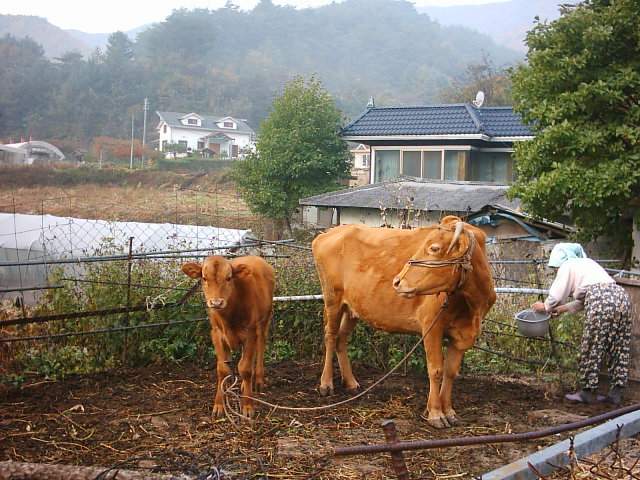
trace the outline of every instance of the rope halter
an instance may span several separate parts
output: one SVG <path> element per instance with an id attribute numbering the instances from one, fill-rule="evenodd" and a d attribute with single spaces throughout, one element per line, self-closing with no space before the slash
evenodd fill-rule
<path id="1" fill-rule="evenodd" d="M 454 266 L 460 269 L 460 278 L 455 288 L 458 289 L 462 287 L 466 281 L 468 274 L 473 271 L 473 267 L 471 261 L 477 242 L 473 233 L 463 230 L 468 239 L 468 245 L 466 250 L 461 256 L 450 259 L 435 260 L 419 259 L 410 259 L 407 263 L 409 267 L 439 268 L 443 267 Z"/>

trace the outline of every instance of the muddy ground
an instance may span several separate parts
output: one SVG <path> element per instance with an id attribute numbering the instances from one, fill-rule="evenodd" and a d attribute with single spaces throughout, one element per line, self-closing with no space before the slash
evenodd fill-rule
<path id="1" fill-rule="evenodd" d="M 195 366 L 159 366 L 76 377 L 57 382 L 37 381 L 0 392 L 0 460 L 146 468 L 164 471 L 198 474 L 220 468 L 233 478 L 332 478 L 393 478 L 388 455 L 360 456 L 338 459 L 327 456 L 330 447 L 383 441 L 380 423 L 383 419 L 394 418 L 402 440 L 519 432 L 574 420 L 580 415 L 591 415 L 608 410 L 606 406 L 574 406 L 563 402 L 560 388 L 552 382 L 533 379 L 466 375 L 460 377 L 455 386 L 455 407 L 465 423 L 452 429 L 441 431 L 431 429 L 420 417 L 425 406 L 426 380 L 423 375 L 395 376 L 358 401 L 327 412 L 298 413 L 270 412 L 261 406 L 258 418 L 251 424 L 234 425 L 227 419 L 212 420 L 210 416 L 214 387 L 212 370 Z M 412 478 L 472 478 L 560 439 L 556 437 L 543 441 L 406 453 Z M 328 400 L 318 398 L 316 388 L 321 366 L 288 362 L 267 368 L 268 384 L 264 398 L 279 404 L 302 406 L 320 405 Z M 355 371 L 362 385 L 368 386 L 383 373 L 361 367 Z M 346 394 L 339 389 L 330 401 L 346 398 Z"/>

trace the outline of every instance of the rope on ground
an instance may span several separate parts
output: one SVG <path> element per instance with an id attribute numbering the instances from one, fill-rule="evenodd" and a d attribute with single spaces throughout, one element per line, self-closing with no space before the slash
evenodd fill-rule
<path id="1" fill-rule="evenodd" d="M 394 373 L 401 365 L 403 365 L 418 348 L 435 325 L 441 314 L 446 308 L 448 304 L 448 297 L 445 300 L 434 318 L 428 328 L 419 340 L 395 366 L 375 382 L 360 393 L 343 400 L 329 404 L 311 407 L 294 407 L 275 404 L 257 398 L 239 394 L 237 390 L 238 388 L 238 378 L 233 374 L 226 376 L 221 383 L 221 387 L 224 399 L 224 403 L 225 415 L 230 419 L 230 413 L 241 418 L 245 419 L 248 418 L 235 408 L 229 400 L 229 397 L 233 397 L 237 406 L 242 398 L 250 400 L 269 407 L 274 411 L 278 410 L 293 411 L 316 411 L 332 409 L 359 399 L 368 393 Z M 227 388 L 226 384 L 233 378 L 233 384 Z"/>

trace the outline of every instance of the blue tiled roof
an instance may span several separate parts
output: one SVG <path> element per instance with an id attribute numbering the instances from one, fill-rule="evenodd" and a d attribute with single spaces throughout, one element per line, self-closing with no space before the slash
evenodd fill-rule
<path id="1" fill-rule="evenodd" d="M 530 128 L 523 123 L 520 116 L 510 107 L 487 107 L 477 108 L 470 104 L 446 104 L 442 105 L 407 107 L 374 107 L 369 109 L 343 129 L 342 135 L 348 137 L 395 136 L 464 135 L 484 134 L 490 137 L 515 137 L 532 135 Z"/>

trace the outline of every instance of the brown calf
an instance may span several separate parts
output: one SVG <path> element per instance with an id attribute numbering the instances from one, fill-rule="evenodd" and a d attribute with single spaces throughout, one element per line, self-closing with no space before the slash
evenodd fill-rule
<path id="1" fill-rule="evenodd" d="M 211 329 L 211 336 L 217 359 L 217 388 L 213 410 L 214 416 L 220 416 L 224 411 L 221 383 L 231 372 L 228 362 L 230 358 L 230 351 L 242 347 L 242 355 L 238 367 L 242 382 L 241 387 L 243 395 L 252 396 L 254 381 L 256 390 L 260 391 L 264 386 L 264 359 L 265 345 L 272 313 L 272 305 L 275 282 L 274 270 L 265 260 L 255 255 L 228 260 L 220 256 L 210 256 L 201 263 L 186 263 L 181 267 L 184 273 L 193 278 L 201 278 Z M 242 414 L 250 418 L 255 411 L 252 400 L 242 397 Z"/>

